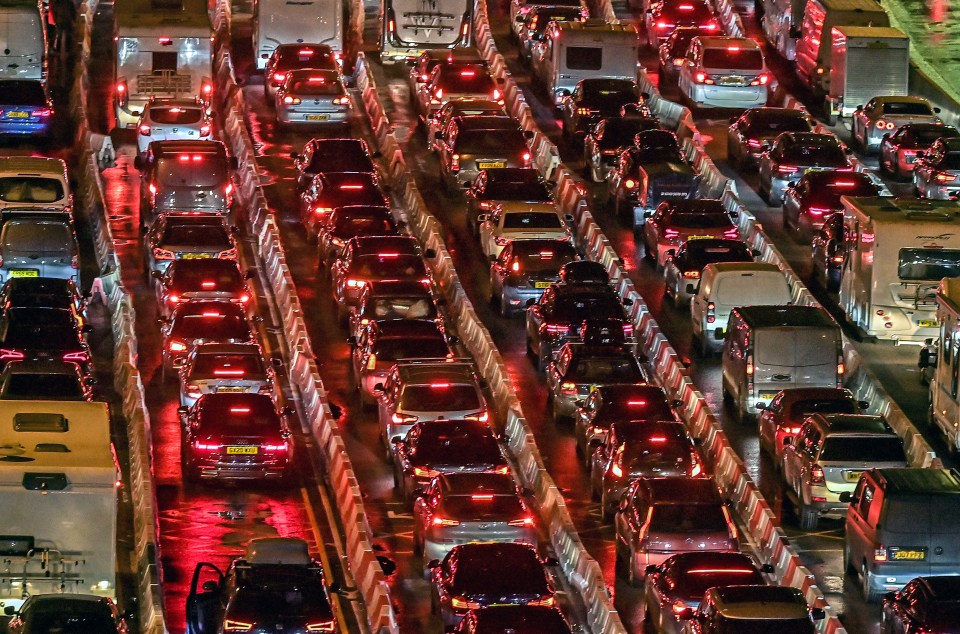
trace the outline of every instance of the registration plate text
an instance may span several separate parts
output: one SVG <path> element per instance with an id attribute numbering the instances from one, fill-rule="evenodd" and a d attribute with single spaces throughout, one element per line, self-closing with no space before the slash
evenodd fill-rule
<path id="1" fill-rule="evenodd" d="M 216 393 L 243 393 L 245 388 L 241 387 L 220 387 L 216 389 Z"/>
<path id="2" fill-rule="evenodd" d="M 259 448 L 255 446 L 227 446 L 227 455 L 254 455 L 258 453 Z"/>
<path id="3" fill-rule="evenodd" d="M 891 560 L 895 560 L 902 561 L 906 560 L 911 561 L 921 561 L 926 559 L 926 548 L 916 549 L 910 549 L 890 548 L 889 551 Z"/>
<path id="4" fill-rule="evenodd" d="M 549 288 L 551 282 L 535 282 L 534 288 L 538 289 L 544 289 Z"/>
<path id="5" fill-rule="evenodd" d="M 39 272 L 35 269 L 15 269 L 10 271 L 10 277 L 39 277 Z"/>
<path id="6" fill-rule="evenodd" d="M 311 121 L 327 121 L 330 117 L 327 115 L 319 115 L 316 114 L 312 115 L 306 115 L 306 120 Z"/>
<path id="7" fill-rule="evenodd" d="M 494 162 L 478 162 L 478 169 L 497 169 L 505 167 L 505 162 L 501 161 Z"/>
<path id="8" fill-rule="evenodd" d="M 939 323 L 935 320 L 919 320 L 917 323 L 919 327 L 923 328 L 928 327 L 937 327 Z"/>

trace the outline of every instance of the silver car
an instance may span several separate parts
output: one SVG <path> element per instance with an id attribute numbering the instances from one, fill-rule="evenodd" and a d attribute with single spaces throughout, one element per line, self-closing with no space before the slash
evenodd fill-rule
<path id="1" fill-rule="evenodd" d="M 911 123 L 942 123 L 939 115 L 940 109 L 933 107 L 926 98 L 911 96 L 879 96 L 870 100 L 867 104 L 857 107 L 851 119 L 851 135 L 854 143 L 858 145 L 867 153 L 873 153 L 879 150 L 884 134 L 891 134 L 903 125 Z"/>
<path id="2" fill-rule="evenodd" d="M 834 135 L 808 132 L 785 132 L 778 136 L 772 147 L 763 152 L 758 161 L 759 178 L 758 193 L 771 205 L 782 205 L 785 192 L 790 182 L 797 182 L 806 171 L 824 170 L 852 171 L 853 167 L 850 158 L 851 151 Z"/>
<path id="3" fill-rule="evenodd" d="M 328 124 L 350 124 L 351 103 L 338 71 L 328 70 L 296 70 L 289 73 L 275 94 L 275 103 L 278 125 L 281 129 L 293 126 L 312 126 Z"/>
<path id="4" fill-rule="evenodd" d="M 208 118 L 204 105 L 197 99 L 151 99 L 142 112 L 137 127 L 137 137 L 138 153 L 144 154 L 152 141 L 173 140 L 213 140 L 212 121 Z"/>
<path id="5" fill-rule="evenodd" d="M 79 284 L 79 256 L 77 240 L 72 227 L 65 221 L 26 219 L 17 219 L 6 222 L 0 232 L 0 284 L 11 278 L 28 277 L 41 277 L 67 279 Z"/>
<path id="6" fill-rule="evenodd" d="M 203 343 L 194 347 L 189 353 L 179 375 L 180 406 L 191 407 L 203 394 L 220 393 L 254 393 L 267 394 L 274 398 L 278 393 L 274 369 L 264 361 L 262 349 L 257 343 Z"/>
<path id="7" fill-rule="evenodd" d="M 546 381 L 551 411 L 555 420 L 572 418 L 576 412 L 578 404 L 589 396 L 591 391 L 605 385 L 620 383 L 647 383 L 647 376 L 632 352 L 625 348 L 617 346 L 591 346 L 580 343 L 566 343 L 560 350 L 555 361 L 548 366 L 546 372 Z"/>
<path id="8" fill-rule="evenodd" d="M 551 283 L 558 281 L 560 268 L 565 264 L 578 258 L 574 247 L 569 241 L 532 239 L 533 240 L 511 241 L 505 246 L 498 257 L 491 265 L 490 272 L 492 301 L 499 306 L 500 316 L 509 317 L 522 311 L 528 303 L 534 303 Z"/>
<path id="9" fill-rule="evenodd" d="M 538 542 L 536 525 L 532 513 L 523 500 L 512 475 L 496 473 L 449 473 L 436 476 L 416 498 L 413 506 L 414 524 L 414 551 L 422 554 L 424 562 L 443 559 L 454 546 L 473 542 L 505 542 L 522 543 L 536 547 Z"/>

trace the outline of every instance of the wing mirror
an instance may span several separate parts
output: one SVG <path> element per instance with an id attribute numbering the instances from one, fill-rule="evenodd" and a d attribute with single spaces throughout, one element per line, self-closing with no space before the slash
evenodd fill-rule
<path id="1" fill-rule="evenodd" d="M 214 592 L 218 590 L 219 586 L 216 581 L 208 580 L 203 583 L 201 587 L 204 592 Z"/>
<path id="2" fill-rule="evenodd" d="M 434 569 L 440 567 L 441 564 L 439 559 L 432 559 L 427 563 L 426 567 L 429 569 Z"/>
<path id="3" fill-rule="evenodd" d="M 144 159 L 140 156 L 139 155 L 135 157 L 134 161 L 134 165 L 135 169 L 142 171 L 145 165 L 144 164 Z"/>
<path id="4" fill-rule="evenodd" d="M 569 224 L 574 224 L 575 222 L 575 217 L 571 214 L 566 214 L 564 217 L 565 222 Z"/>
<path id="5" fill-rule="evenodd" d="M 351 346 L 356 346 L 357 344 L 357 337 L 355 336 L 350 336 L 346 338 L 346 343 Z"/>
<path id="6" fill-rule="evenodd" d="M 645 569 L 645 574 L 647 575 L 651 575 L 655 574 L 659 572 L 659 567 L 656 565 L 648 565 Z"/>
<path id="7" fill-rule="evenodd" d="M 862 400 L 858 401 L 858 406 L 862 409 L 868 409 L 870 406 L 870 402 L 865 400 Z"/>
<path id="8" fill-rule="evenodd" d="M 238 157 L 234 156 L 230 156 L 230 166 L 231 170 L 238 170 L 239 168 L 239 162 Z"/>
<path id="9" fill-rule="evenodd" d="M 8 616 L 12 616 L 17 613 L 16 612 L 16 608 L 15 607 L 11 605 L 6 605 L 8 606 L 4 606 L 4 614 Z"/>
<path id="10" fill-rule="evenodd" d="M 524 130 L 523 133 L 524 138 L 529 140 L 530 139 L 534 138 L 535 134 L 534 131 L 530 130 Z"/>
<path id="11" fill-rule="evenodd" d="M 766 563 L 760 566 L 760 572 L 766 574 L 771 574 L 775 573 L 775 568 L 771 563 Z"/>
<path id="12" fill-rule="evenodd" d="M 786 436 L 783 441 L 784 445 L 787 446 L 792 446 L 793 444 L 793 438 L 790 436 Z M 843 494 L 841 492 L 841 500 Z"/>
<path id="13" fill-rule="evenodd" d="M 163 275 L 160 271 L 155 270 L 151 270 L 150 275 L 151 277 L 158 280 L 162 279 Z"/>
<path id="14" fill-rule="evenodd" d="M 429 248 L 424 251 L 424 257 L 428 259 L 432 259 L 437 257 L 437 254 L 434 248 Z"/>
<path id="15" fill-rule="evenodd" d="M 397 436 L 393 436 L 391 439 L 391 444 L 396 445 L 398 445 L 402 443 L 402 439 L 398 434 Z"/>
<path id="16" fill-rule="evenodd" d="M 373 388 L 373 392 L 382 394 L 385 390 L 384 385 L 382 382 L 377 382 Z"/>
<path id="17" fill-rule="evenodd" d="M 526 301 L 525 306 L 528 307 L 535 305 L 536 301 L 535 299 L 531 298 Z"/>
<path id="18" fill-rule="evenodd" d="M 632 306 L 634 304 L 634 300 L 633 300 L 629 298 L 624 298 L 621 303 L 626 307 Z"/>
<path id="19" fill-rule="evenodd" d="M 933 110 L 935 114 L 940 114 L 941 112 L 941 108 L 939 107 L 934 107 Z"/>
<path id="20" fill-rule="evenodd" d="M 560 562 L 557 557 L 549 556 L 543 559 L 542 562 L 545 566 L 551 567 L 555 567 L 560 566 Z"/>
<path id="21" fill-rule="evenodd" d="M 477 217 L 477 222 L 481 223 L 486 222 L 489 218 L 488 214 L 479 214 Z"/>
<path id="22" fill-rule="evenodd" d="M 854 496 L 852 492 L 848 491 L 844 491 L 839 494 L 839 501 L 844 503 L 853 504 L 857 502 L 858 498 Z"/>

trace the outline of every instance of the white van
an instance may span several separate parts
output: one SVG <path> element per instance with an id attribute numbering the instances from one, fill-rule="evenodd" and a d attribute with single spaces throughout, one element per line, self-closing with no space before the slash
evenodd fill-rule
<path id="1" fill-rule="evenodd" d="M 760 305 L 783 305 L 791 303 L 791 294 L 788 282 L 782 271 L 774 264 L 759 262 L 710 263 L 703 270 L 698 290 L 691 302 L 691 315 L 693 336 L 698 345 L 698 350 L 702 356 L 708 357 L 722 347 L 730 311 L 737 306 Z"/>
<path id="2" fill-rule="evenodd" d="M 45 14 L 43 5 L 35 0 L 2 0 L 0 4 L 0 79 L 32 79 L 45 81 L 47 76 Z"/>
<path id="3" fill-rule="evenodd" d="M 9 156 L 0 158 L 0 215 L 9 215 L 13 212 L 47 213 L 62 214 L 72 220 L 72 195 L 65 162 L 61 159 L 35 156 Z"/>
<path id="4" fill-rule="evenodd" d="M 610 23 L 595 18 L 582 22 L 553 22 L 549 24 L 542 40 L 535 42 L 531 50 L 531 64 L 534 77 L 553 98 L 555 106 L 559 106 L 564 97 L 569 96 L 582 79 L 601 78 L 636 80 L 639 41 L 636 27 L 628 24 Z"/>

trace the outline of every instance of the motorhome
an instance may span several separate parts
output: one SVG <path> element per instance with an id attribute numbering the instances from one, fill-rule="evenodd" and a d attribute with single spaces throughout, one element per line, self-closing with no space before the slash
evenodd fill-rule
<path id="1" fill-rule="evenodd" d="M 932 369 L 929 383 L 930 399 L 930 422 L 938 428 L 944 436 L 946 444 L 952 453 L 960 452 L 960 277 L 942 278 L 936 296 L 937 303 L 936 314 L 939 327 L 939 338 L 935 347 L 923 348 L 919 364 L 923 370 Z"/>
<path id="2" fill-rule="evenodd" d="M 0 556 L 4 561 L 4 583 L 0 585 L 0 605 L 16 609 L 30 595 L 49 593 L 93 594 L 117 599 L 117 507 L 120 472 L 110 438 L 110 417 L 107 404 L 95 402 L 31 401 L 2 401 L 0 405 L 0 504 L 4 510 L 0 520 Z"/>
<path id="3" fill-rule="evenodd" d="M 0 79 L 29 79 L 45 81 L 47 77 L 47 34 L 45 25 L 47 16 L 44 4 L 35 0 L 0 0 Z"/>
<path id="4" fill-rule="evenodd" d="M 206 0 L 126 0 L 116 3 L 114 10 L 116 53 L 114 95 L 114 107 L 118 128 L 134 128 L 145 105 L 153 97 L 198 98 L 209 108 L 213 92 L 212 43 L 214 33 L 212 29 Z"/>
<path id="5" fill-rule="evenodd" d="M 275 48 L 281 44 L 311 43 L 328 45 L 340 58 L 344 51 L 344 9 L 342 0 L 253 0 L 253 49 L 257 70 L 263 70 Z"/>
<path id="6" fill-rule="evenodd" d="M 413 60 L 426 49 L 452 49 L 472 46 L 472 32 L 473 0 L 382 0 L 381 15 L 381 39 L 380 43 L 381 59 L 385 61 Z"/>
<path id="7" fill-rule="evenodd" d="M 942 277 L 960 276 L 960 202 L 886 197 L 842 197 L 846 241 L 845 258 L 839 293 L 840 304 L 850 320 L 868 336 L 892 340 L 898 343 L 922 343 L 924 339 L 937 336 L 937 289 Z"/>

